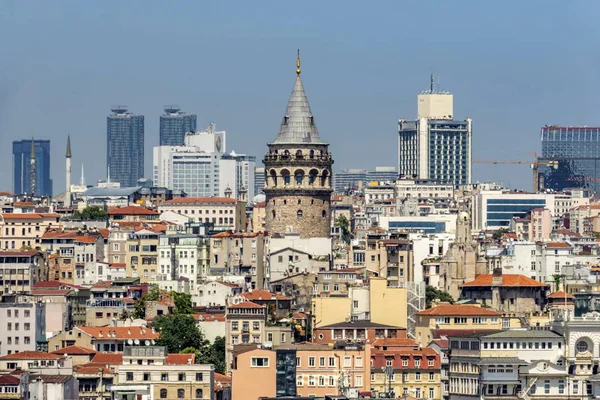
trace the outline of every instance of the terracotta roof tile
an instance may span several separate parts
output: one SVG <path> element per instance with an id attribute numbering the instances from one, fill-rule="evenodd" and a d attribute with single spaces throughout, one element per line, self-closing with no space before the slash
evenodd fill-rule
<path id="1" fill-rule="evenodd" d="M 549 242 L 545 244 L 547 248 L 566 248 L 568 249 L 572 247 L 570 244 L 562 242 Z"/>
<path id="2" fill-rule="evenodd" d="M 18 207 L 35 207 L 35 204 L 31 202 L 15 202 L 14 201 L 13 206 Z"/>
<path id="3" fill-rule="evenodd" d="M 515 274 L 502 274 L 502 283 L 498 286 L 511 287 L 545 287 L 546 285 L 542 283 L 530 278 L 523 275 Z M 476 277 L 473 281 L 466 283 L 460 286 L 462 287 L 492 286 L 492 274 L 481 274 Z"/>
<path id="4" fill-rule="evenodd" d="M 44 239 L 74 239 L 78 236 L 76 231 L 67 231 L 53 230 L 49 230 L 45 232 L 44 233 L 41 238 Z"/>
<path id="5" fill-rule="evenodd" d="M 102 375 L 105 376 L 109 375 L 113 375 L 113 371 L 103 366 L 99 366 L 98 364 L 86 364 L 82 365 L 74 366 L 74 376 L 81 375 L 100 375 L 99 369 L 102 369 Z"/>
<path id="6" fill-rule="evenodd" d="M 33 256 L 39 254 L 40 254 L 40 252 L 36 250 L 23 250 L 21 251 L 0 251 L 0 257 L 22 256 Z"/>
<path id="7" fill-rule="evenodd" d="M 40 213 L 39 215 L 46 218 L 56 218 L 60 217 L 60 214 L 56 213 Z"/>
<path id="8" fill-rule="evenodd" d="M 268 300 L 291 300 L 291 298 L 289 297 L 274 293 L 269 292 L 263 290 L 255 289 L 250 292 L 246 292 L 241 294 L 241 296 L 250 301 L 263 300 L 267 301 Z"/>
<path id="9" fill-rule="evenodd" d="M 100 364 L 107 365 L 105 364 L 114 365 L 121 365 L 123 362 L 123 353 L 104 353 L 100 352 L 95 355 L 90 364 Z"/>
<path id="10" fill-rule="evenodd" d="M 110 230 L 106 228 L 98 228 L 98 233 L 105 239 L 109 238 Z"/>
<path id="11" fill-rule="evenodd" d="M 232 198 L 226 197 L 186 197 L 184 198 L 176 198 L 165 202 L 162 204 L 171 204 L 169 205 L 178 204 L 194 204 L 199 203 L 197 204 L 208 203 L 237 203 L 237 200 Z"/>
<path id="12" fill-rule="evenodd" d="M 5 214 L 1 214 L 4 219 L 44 219 L 41 215 L 33 213 L 3 213 Z"/>
<path id="13" fill-rule="evenodd" d="M 32 295 L 37 296 L 64 296 L 72 292 L 72 290 L 66 289 L 33 289 L 31 292 Z"/>
<path id="14" fill-rule="evenodd" d="M 166 359 L 165 362 L 167 364 L 177 365 L 181 365 L 194 364 L 195 360 L 195 354 L 182 354 L 176 353 L 174 354 L 168 354 Z"/>
<path id="15" fill-rule="evenodd" d="M 158 332 L 154 332 L 149 328 L 139 327 L 135 327 L 78 327 L 84 332 L 96 339 L 109 339 L 109 338 L 116 339 L 157 339 L 159 336 Z M 102 338 L 100 336 L 102 333 Z"/>
<path id="16" fill-rule="evenodd" d="M 20 378 L 10 375 L 1 375 L 0 378 L 0 385 L 19 385 L 20 383 Z"/>
<path id="17" fill-rule="evenodd" d="M 264 306 L 260 305 L 257 304 L 249 301 L 246 301 L 241 303 L 229 306 L 227 307 L 230 309 L 258 308 L 264 308 Z"/>
<path id="18" fill-rule="evenodd" d="M 402 338 L 385 338 L 383 339 L 376 339 L 372 342 L 372 346 L 375 347 L 387 346 L 396 347 L 417 347 L 418 343 L 412 339 Z"/>
<path id="19" fill-rule="evenodd" d="M 127 207 L 115 208 L 108 211 L 108 215 L 159 215 L 159 213 L 153 210 L 140 206 L 125 206 Z"/>
<path id="20" fill-rule="evenodd" d="M 98 239 L 97 236 L 93 235 L 89 235 L 85 236 L 80 236 L 76 237 L 75 241 L 81 243 L 86 243 L 90 244 L 92 243 L 96 243 Z"/>
<path id="21" fill-rule="evenodd" d="M 36 351 L 22 351 L 24 352 L 15 353 L 7 355 L 0 357 L 0 360 L 27 360 L 48 359 L 62 359 L 63 357 L 58 355 L 44 352 Z"/>
<path id="22" fill-rule="evenodd" d="M 571 295 L 566 293 L 563 291 L 558 291 L 553 293 L 548 296 L 548 299 L 571 299 L 571 301 L 575 297 Z"/>
<path id="23" fill-rule="evenodd" d="M 98 281 L 92 285 L 91 288 L 94 289 L 108 288 L 109 287 L 112 285 L 112 281 Z"/>
<path id="24" fill-rule="evenodd" d="M 109 263 L 109 268 L 126 268 L 126 264 L 124 263 L 111 263 L 110 265 Z"/>
<path id="25" fill-rule="evenodd" d="M 76 289 L 82 289 L 82 287 L 80 286 L 68 283 L 64 283 L 59 281 L 39 281 L 33 285 L 33 289 L 59 289 L 62 287 L 68 287 Z"/>
<path id="26" fill-rule="evenodd" d="M 254 208 L 262 208 L 266 207 L 266 201 L 261 201 L 263 202 L 259 202 L 254 205 Z"/>
<path id="27" fill-rule="evenodd" d="M 498 312 L 478 306 L 474 305 L 460 305 L 442 304 L 435 307 L 431 308 L 418 312 L 417 315 L 444 316 L 492 316 L 497 317 L 501 315 Z"/>
<path id="28" fill-rule="evenodd" d="M 79 346 L 69 346 L 62 349 L 57 350 L 52 352 L 52 354 L 67 355 L 89 355 L 98 353 L 94 350 Z"/>

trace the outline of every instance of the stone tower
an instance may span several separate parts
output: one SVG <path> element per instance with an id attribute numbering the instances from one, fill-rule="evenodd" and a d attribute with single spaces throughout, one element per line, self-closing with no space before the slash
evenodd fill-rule
<path id="1" fill-rule="evenodd" d="M 330 204 L 332 189 L 331 177 L 333 161 L 328 151 L 328 144 L 321 141 L 304 89 L 300 75 L 300 58 L 298 53 L 295 83 L 276 140 L 268 144 L 268 151 L 263 161 L 265 166 L 266 230 L 276 237 L 291 233 L 298 233 L 301 238 L 330 237 Z"/>

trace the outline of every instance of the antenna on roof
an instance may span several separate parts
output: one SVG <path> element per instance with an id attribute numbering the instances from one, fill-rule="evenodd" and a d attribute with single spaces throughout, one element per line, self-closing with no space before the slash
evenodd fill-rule
<path id="1" fill-rule="evenodd" d="M 434 94 L 434 75 L 432 72 L 430 75 L 430 93 Z"/>

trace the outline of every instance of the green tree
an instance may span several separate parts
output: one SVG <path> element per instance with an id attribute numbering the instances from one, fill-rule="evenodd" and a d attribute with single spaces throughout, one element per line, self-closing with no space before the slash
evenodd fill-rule
<path id="1" fill-rule="evenodd" d="M 193 311 L 191 298 L 190 294 L 172 291 L 171 295 L 173 298 L 175 306 L 175 314 L 183 314 L 190 315 Z"/>
<path id="2" fill-rule="evenodd" d="M 215 371 L 224 374 L 225 372 L 225 337 L 216 337 L 215 340 L 210 347 L 209 363 L 214 365 Z"/>
<path id="3" fill-rule="evenodd" d="M 493 236 L 492 236 L 494 240 L 498 241 L 502 238 L 505 233 L 509 232 L 508 229 L 503 228 L 495 231 L 494 230 Z"/>
<path id="4" fill-rule="evenodd" d="M 135 308 L 133 312 L 133 317 L 141 319 L 145 318 L 145 301 L 158 301 L 160 294 L 160 290 L 157 285 L 150 285 L 148 292 L 141 297 L 137 299 L 135 304 Z"/>
<path id="5" fill-rule="evenodd" d="M 81 211 L 77 211 L 73 213 L 72 218 L 79 220 L 108 220 L 108 215 L 105 210 L 98 206 L 90 206 Z"/>
<path id="6" fill-rule="evenodd" d="M 431 309 L 433 300 L 438 299 L 443 302 L 447 302 L 453 305 L 454 300 L 448 292 L 441 290 L 427 284 L 426 289 L 426 307 Z"/>
<path id="7" fill-rule="evenodd" d="M 342 235 L 342 240 L 346 243 L 350 243 L 351 236 L 350 234 L 350 230 L 349 228 L 350 224 L 348 220 L 345 215 L 340 215 L 337 219 L 335 225 L 340 228 Z"/>
<path id="8" fill-rule="evenodd" d="M 209 351 L 210 344 L 205 338 L 192 316 L 180 314 L 174 314 L 165 316 L 163 315 L 156 318 L 152 321 L 151 325 L 160 335 L 157 343 L 161 346 L 166 346 L 169 353 L 178 353 L 187 348 L 192 348 L 197 350 L 201 360 L 205 360 Z"/>

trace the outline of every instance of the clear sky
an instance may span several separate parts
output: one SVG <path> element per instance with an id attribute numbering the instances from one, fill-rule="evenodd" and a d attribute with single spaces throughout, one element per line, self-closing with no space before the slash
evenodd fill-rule
<path id="1" fill-rule="evenodd" d="M 294 81 L 296 48 L 301 48 L 303 79 L 321 137 L 330 143 L 335 162 L 334 169 L 392 166 L 397 164 L 397 119 L 416 117 L 416 94 L 427 87 L 431 71 L 439 77 L 439 88 L 454 93 L 455 118 L 473 118 L 473 159 L 531 159 L 530 151 L 541 151 L 539 131 L 544 124 L 599 125 L 600 30 L 598 1 L 360 1 L 58 1 L 1 0 L 0 9 L 0 167 L 0 190 L 12 190 L 11 141 L 33 136 L 52 140 L 52 173 L 55 195 L 64 191 L 64 156 L 67 133 L 72 135 L 74 183 L 84 162 L 88 184 L 106 176 L 106 118 L 113 104 L 127 104 L 132 112 L 145 115 L 146 173 L 150 178 L 153 145 L 158 144 L 159 117 L 165 104 L 179 104 L 184 111 L 198 114 L 198 126 L 204 128 L 211 122 L 228 132 L 228 149 L 263 157 L 267 143 L 275 138 Z M 531 173 L 527 166 L 473 165 L 474 181 L 498 181 L 510 186 L 530 189 Z"/>

